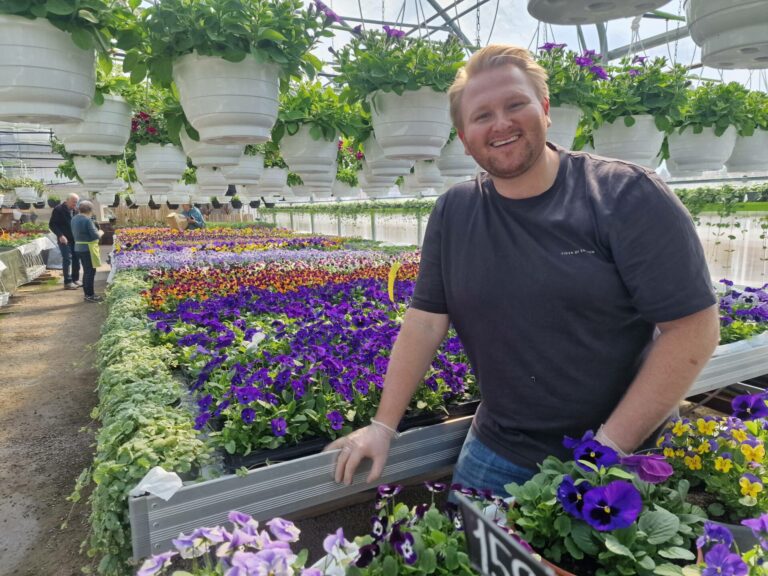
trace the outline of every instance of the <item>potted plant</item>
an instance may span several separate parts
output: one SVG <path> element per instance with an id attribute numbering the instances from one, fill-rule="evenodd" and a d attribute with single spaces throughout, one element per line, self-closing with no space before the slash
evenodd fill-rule
<path id="1" fill-rule="evenodd" d="M 236 164 L 231 166 L 222 166 L 221 170 L 228 184 L 252 186 L 257 185 L 261 179 L 264 169 L 264 158 L 263 154 L 259 153 L 254 146 L 247 146 L 245 150 L 240 155 Z"/>
<path id="2" fill-rule="evenodd" d="M 180 147 L 173 145 L 170 138 L 167 119 L 161 110 L 151 109 L 140 110 L 135 113 L 131 123 L 131 131 L 130 144 L 135 147 L 136 160 L 134 165 L 138 178 L 143 184 L 153 186 L 168 186 L 180 179 L 187 167 L 186 156 Z"/>
<path id="3" fill-rule="evenodd" d="M 61 123 L 79 122 L 92 101 L 95 81 L 95 49 L 99 50 L 101 58 L 108 59 L 111 47 L 111 40 L 119 30 L 134 18 L 126 4 L 101 0 L 90 0 L 86 6 L 72 0 L 45 2 L 35 0 L 22 2 L 3 2 L 0 6 L 0 66 L 4 71 L 0 83 L 0 118 L 12 122 Z"/>
<path id="4" fill-rule="evenodd" d="M 244 146 L 239 144 L 212 144 L 199 141 L 199 134 L 194 130 L 195 139 L 188 133 L 186 127 L 182 127 L 179 134 L 180 142 L 183 150 L 194 166 L 199 167 L 225 167 L 237 165 L 243 153 Z"/>
<path id="5" fill-rule="evenodd" d="M 687 69 L 675 64 L 670 70 L 666 70 L 666 58 L 649 59 L 636 55 L 632 60 L 623 59 L 620 66 L 607 68 L 609 78 L 597 83 L 595 110 L 586 120 L 587 128 L 591 129 L 595 152 L 601 155 L 627 160 L 652 169 L 658 165 L 665 133 L 672 129 L 674 121 L 679 120 L 686 95 Z M 581 141 L 577 138 L 579 148 L 587 140 L 582 136 Z"/>
<path id="6" fill-rule="evenodd" d="M 230 203 L 233 209 L 237 210 L 243 207 L 243 203 L 239 195 L 236 195 L 231 198 Z"/>
<path id="7" fill-rule="evenodd" d="M 332 35 L 325 30 L 330 21 L 324 13 L 314 7 L 304 9 L 301 0 L 243 0 L 235 3 L 224 0 L 203 0 L 191 3 L 181 0 L 168 0 L 150 7 L 141 15 L 146 37 L 121 44 L 127 50 L 124 68 L 132 73 L 132 80 L 139 81 L 148 73 L 153 80 L 164 86 L 176 83 L 183 109 L 192 126 L 199 132 L 201 141 L 219 144 L 244 144 L 268 141 L 276 117 L 279 84 L 304 73 L 312 77 L 322 63 L 309 52 L 321 37 Z"/>
<path id="8" fill-rule="evenodd" d="M 571 0 L 566 3 L 559 3 L 546 0 L 528 0 L 528 12 L 536 19 L 546 23 L 569 25 L 579 25 L 602 22 L 615 19 L 633 17 L 663 6 L 666 2 L 662 0 L 648 0 L 640 3 L 636 2 L 593 2 L 589 0 Z"/>
<path id="9" fill-rule="evenodd" d="M 748 117 L 746 105 L 748 90 L 737 82 L 725 83 L 704 82 L 696 88 L 688 91 L 687 98 L 680 117 L 673 125 L 676 130 L 668 136 L 669 157 L 667 163 L 668 172 L 673 175 L 698 174 L 703 171 L 712 170 L 720 170 L 733 152 L 738 130 L 753 130 L 753 125 Z"/>
<path id="10" fill-rule="evenodd" d="M 280 109 L 277 122 L 272 133 L 272 140 L 280 145 L 281 155 L 292 171 L 300 175 L 327 173 L 332 169 L 337 153 L 340 136 L 356 136 L 363 129 L 362 108 L 359 103 L 351 104 L 341 99 L 330 87 L 324 88 L 317 82 L 294 83 L 281 97 Z"/>
<path id="11" fill-rule="evenodd" d="M 437 158 L 448 139 L 451 127 L 447 91 L 464 62 L 464 51 L 458 40 L 452 36 L 442 42 L 422 38 L 406 36 L 403 31 L 385 26 L 383 31 L 359 31 L 335 56 L 334 67 L 338 74 L 334 81 L 343 88 L 342 96 L 351 102 L 361 101 L 371 115 L 371 120 L 378 143 L 389 158 L 414 160 Z"/>
<path id="12" fill-rule="evenodd" d="M 439 159 L 437 162 L 441 175 L 449 177 L 466 177 L 471 176 L 477 171 L 478 166 L 474 159 L 466 153 L 462 142 L 457 136 L 455 129 L 452 129 L 449 141 L 443 148 Z M 560 117 L 558 121 L 561 127 L 567 122 L 564 118 Z M 562 138 L 559 140 L 551 140 L 557 142 L 566 141 Z M 576 125 L 573 125 L 573 132 L 575 136 Z M 377 173 L 372 167 L 372 171 L 375 175 Z M 573 141 L 573 134 L 569 139 Z M 563 146 L 571 147 L 569 145 L 563 144 Z M 578 116 L 575 123 L 578 124 Z M 552 109 L 550 109 L 550 116 L 552 113 Z M 548 138 L 552 139 L 549 135 Z"/>
<path id="13" fill-rule="evenodd" d="M 48 195 L 47 203 L 50 208 L 54 208 L 60 204 L 61 202 L 59 196 L 51 194 Z"/>
<path id="14" fill-rule="evenodd" d="M 539 47 L 536 61 L 547 71 L 549 92 L 551 125 L 548 130 L 548 139 L 566 148 L 571 148 L 582 114 L 590 112 L 595 102 L 594 91 L 596 87 L 596 80 L 606 78 L 606 71 L 588 55 L 580 55 L 566 49 L 566 44 L 559 44 L 548 42 Z M 456 174 L 457 177 L 465 174 Z"/>
<path id="15" fill-rule="evenodd" d="M 673 471 L 660 455 L 637 455 L 621 458 L 611 449 L 596 442 L 590 432 L 580 439 L 566 438 L 565 445 L 573 449 L 574 461 L 564 462 L 549 456 L 540 466 L 540 472 L 523 485 L 511 484 L 506 487 L 515 500 L 508 513 L 508 525 L 518 531 L 521 537 L 546 559 L 566 570 L 558 573 L 594 574 L 601 576 L 612 574 L 681 574 L 675 562 L 696 560 L 691 550 L 695 535 L 706 518 L 702 510 L 686 501 L 688 484 L 684 479 L 677 482 L 668 481 Z"/>
<path id="16" fill-rule="evenodd" d="M 689 481 L 694 489 L 699 491 L 698 497 L 707 508 L 710 517 L 722 522 L 735 524 L 768 509 L 768 491 L 764 488 L 768 483 L 765 452 L 768 441 L 768 432 L 764 427 L 768 413 L 768 407 L 764 395 L 744 395 L 733 398 L 734 417 L 705 417 L 694 420 L 686 419 L 677 419 L 670 423 L 659 444 L 675 470 L 675 477 Z"/>
<path id="17" fill-rule="evenodd" d="M 384 149 L 379 145 L 372 131 L 367 137 L 363 139 L 363 148 L 366 162 L 369 167 L 372 174 L 377 177 L 392 177 L 396 178 L 409 173 L 415 162 L 409 159 L 394 159 L 386 157 Z"/>
<path id="18" fill-rule="evenodd" d="M 765 170 L 768 165 L 768 94 L 758 91 L 750 91 L 745 98 L 746 113 L 750 120 L 740 127 L 733 152 L 726 163 L 728 172 L 748 172 Z"/>

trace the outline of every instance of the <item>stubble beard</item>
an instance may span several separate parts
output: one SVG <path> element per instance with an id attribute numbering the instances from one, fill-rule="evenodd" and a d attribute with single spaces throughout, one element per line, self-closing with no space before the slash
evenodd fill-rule
<path id="1" fill-rule="evenodd" d="M 479 159 L 475 158 L 476 162 L 492 177 L 508 180 L 516 178 L 524 174 L 534 166 L 544 152 L 544 147 L 538 150 L 538 155 L 534 146 L 529 145 L 523 150 L 510 151 L 510 155 L 521 154 L 520 159 L 512 164 L 509 163 L 509 155 L 501 158 L 491 154 Z"/>

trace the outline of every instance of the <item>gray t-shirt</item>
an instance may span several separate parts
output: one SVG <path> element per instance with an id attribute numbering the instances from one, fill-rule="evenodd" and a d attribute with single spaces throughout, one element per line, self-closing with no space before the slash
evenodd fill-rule
<path id="1" fill-rule="evenodd" d="M 580 436 L 588 429 L 595 429 L 609 417 L 636 375 L 653 336 L 655 323 L 677 319 L 710 307 L 716 300 L 700 242 L 687 210 L 655 174 L 637 166 L 553 147 L 560 153 L 560 167 L 553 187 L 536 197 L 518 200 L 502 197 L 486 175 L 458 185 L 439 198 L 429 220 L 422 251 L 421 266 L 411 307 L 428 312 L 448 314 L 467 352 L 478 380 L 483 400 L 475 418 L 475 428 L 482 442 L 518 465 L 533 468 L 548 455 L 570 458 L 562 445 L 563 435 Z"/>

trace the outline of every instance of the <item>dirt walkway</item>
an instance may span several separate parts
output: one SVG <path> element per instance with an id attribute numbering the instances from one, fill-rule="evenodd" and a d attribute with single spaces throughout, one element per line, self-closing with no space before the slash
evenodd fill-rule
<path id="1" fill-rule="evenodd" d="M 94 391 L 97 373 L 93 367 L 94 353 L 91 345 L 98 340 L 100 327 L 106 314 L 106 305 L 83 302 L 83 291 L 63 291 L 59 280 L 58 285 L 42 284 L 22 287 L 11 301 L 11 307 L 0 309 L 0 464 L 0 576 L 72 576 L 81 574 L 80 568 L 87 563 L 87 558 L 78 554 L 79 547 L 87 532 L 87 506 L 82 502 L 75 506 L 66 529 L 59 529 L 72 506 L 65 498 L 69 495 L 80 472 L 92 459 L 92 434 L 79 431 L 90 422 L 89 413 L 98 400 Z M 96 284 L 97 293 L 103 293 L 104 279 Z"/>

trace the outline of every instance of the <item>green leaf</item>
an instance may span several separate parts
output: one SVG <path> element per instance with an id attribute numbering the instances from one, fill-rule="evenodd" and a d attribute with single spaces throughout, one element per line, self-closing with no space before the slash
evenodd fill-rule
<path id="1" fill-rule="evenodd" d="M 653 572 L 653 574 L 660 576 L 682 576 L 683 574 L 682 568 L 676 565 L 667 563 L 665 564 L 657 565 Z"/>
<path id="2" fill-rule="evenodd" d="M 646 534 L 649 543 L 655 545 L 666 543 L 678 532 L 680 525 L 680 521 L 677 516 L 663 509 L 658 509 L 655 511 L 648 511 L 643 513 L 638 522 L 638 528 Z"/>
<path id="3" fill-rule="evenodd" d="M 634 117 L 632 116 L 624 116 L 623 119 L 624 124 L 626 127 L 630 127 L 634 125 L 636 121 Z"/>
<path id="4" fill-rule="evenodd" d="M 613 467 L 608 469 L 606 476 L 615 477 L 628 480 L 632 480 L 635 478 L 634 474 L 617 467 Z"/>
<path id="5" fill-rule="evenodd" d="M 572 528 L 571 535 L 570 535 L 576 545 L 586 554 L 590 556 L 596 556 L 599 552 L 599 548 L 592 536 L 592 530 L 585 522 L 574 522 Z"/>
<path id="6" fill-rule="evenodd" d="M 65 0 L 47 0 L 46 5 L 47 11 L 53 14 L 60 15 L 64 16 L 69 15 L 74 13 L 76 8 L 76 3 Z"/>
<path id="7" fill-rule="evenodd" d="M 76 28 L 71 31 L 72 41 L 80 48 L 85 49 L 83 50 L 93 49 L 93 37 L 84 29 L 80 28 Z"/>
<path id="8" fill-rule="evenodd" d="M 170 85 L 172 81 L 172 77 L 173 63 L 170 57 L 164 56 L 165 57 L 160 57 L 152 61 L 152 75 L 154 79 L 164 86 Z"/>
<path id="9" fill-rule="evenodd" d="M 139 84 L 146 77 L 147 69 L 145 62 L 137 62 L 134 66 L 131 72 L 130 77 L 132 84 Z"/>
<path id="10" fill-rule="evenodd" d="M 225 443 L 224 447 L 226 451 L 230 454 L 234 454 L 235 453 L 237 448 L 234 440 L 229 440 L 229 441 Z"/>
<path id="11" fill-rule="evenodd" d="M 283 42 L 287 41 L 286 37 L 277 31 L 272 29 L 265 29 L 259 33 L 259 40 L 270 40 L 276 42 Z"/>
<path id="12" fill-rule="evenodd" d="M 723 505 L 717 502 L 708 505 L 707 510 L 710 516 L 719 517 L 725 515 L 725 509 Z"/>
<path id="13" fill-rule="evenodd" d="M 616 537 L 608 533 L 605 538 L 605 545 L 607 549 L 615 554 L 621 556 L 625 556 L 634 559 L 633 553 L 627 547 L 620 543 Z"/>
<path id="14" fill-rule="evenodd" d="M 561 515 L 555 520 L 554 525 L 559 535 L 565 537 L 570 533 L 571 529 L 571 521 L 569 516 L 565 515 Z"/>
<path id="15" fill-rule="evenodd" d="M 686 549 L 677 546 L 673 546 L 673 547 L 662 549 L 658 551 L 659 556 L 669 559 L 676 560 L 695 560 L 696 556 L 690 551 Z"/>
<path id="16" fill-rule="evenodd" d="M 94 24 L 99 24 L 98 18 L 91 12 L 88 10 L 82 9 L 78 11 L 78 16 L 83 19 Z"/>
<path id="17" fill-rule="evenodd" d="M 397 576 L 398 572 L 398 567 L 396 559 L 391 555 L 385 557 L 382 563 L 382 576 Z"/>

